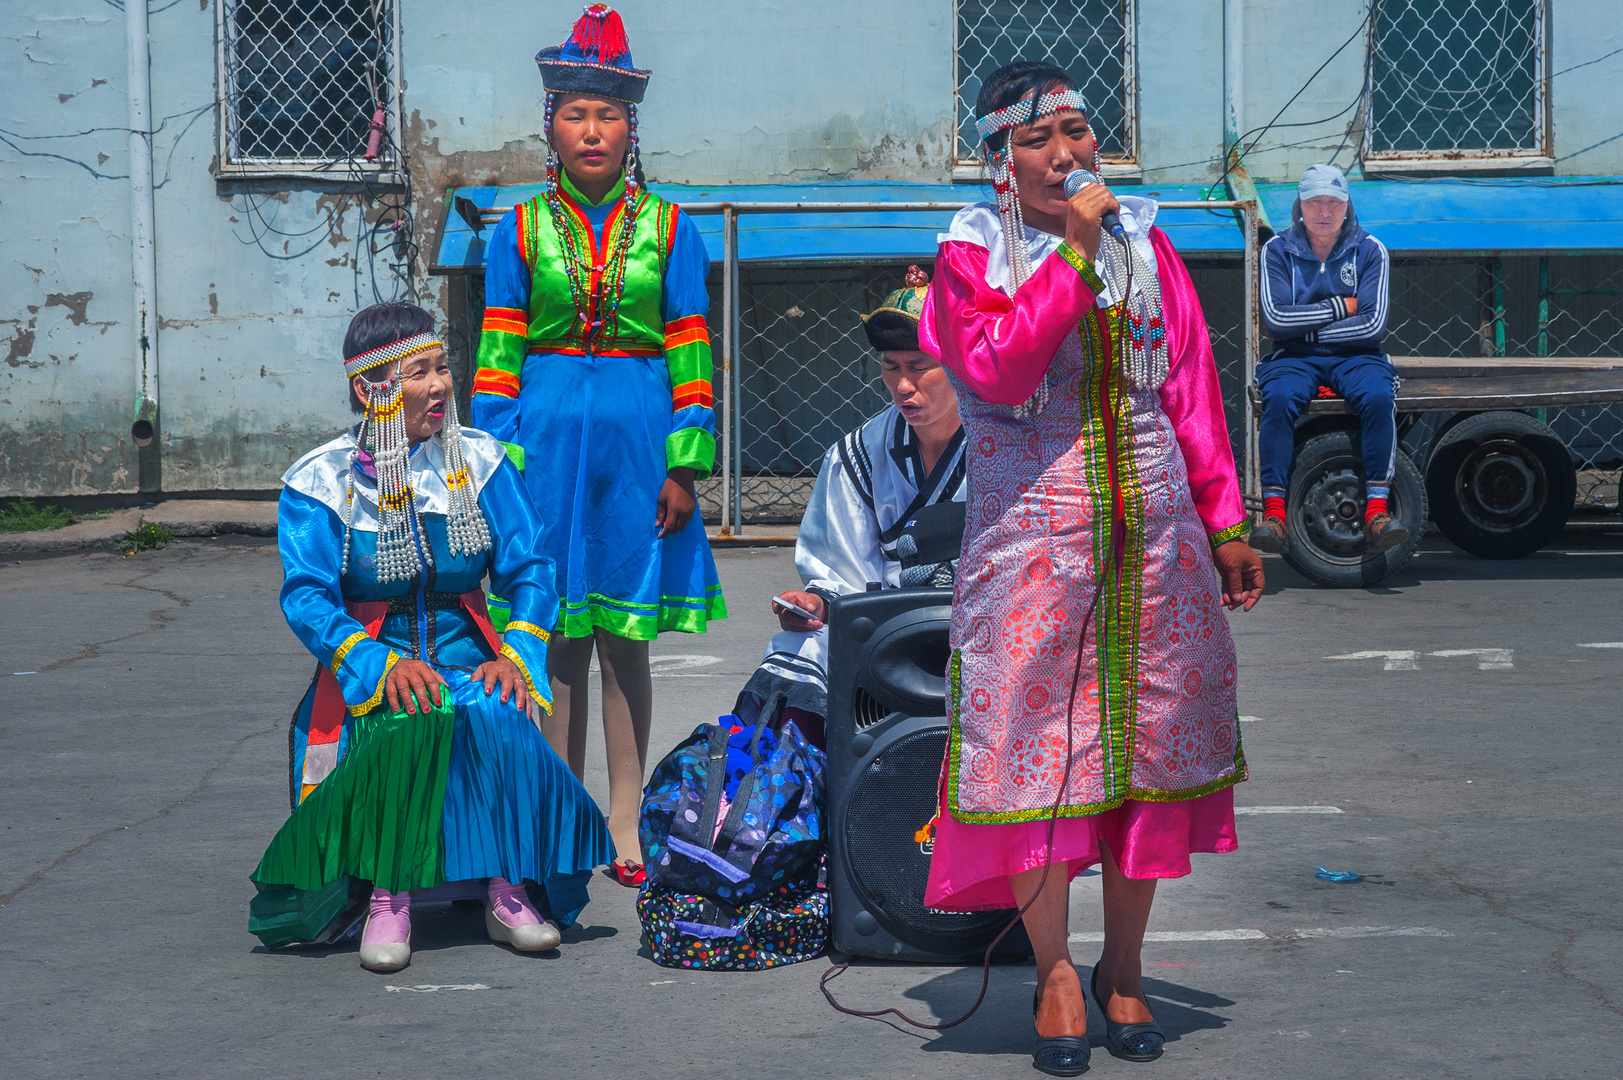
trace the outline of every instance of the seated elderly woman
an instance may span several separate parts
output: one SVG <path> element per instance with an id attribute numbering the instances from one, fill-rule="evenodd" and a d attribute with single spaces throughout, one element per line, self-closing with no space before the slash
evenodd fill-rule
<path id="1" fill-rule="evenodd" d="M 889 589 L 901 585 L 905 526 L 927 507 L 964 500 L 966 471 L 963 434 L 956 395 L 939 360 L 919 349 L 919 322 L 930 278 L 917 266 L 909 267 L 903 288 L 890 293 L 875 311 L 862 317 L 869 343 L 879 353 L 881 376 L 893 404 L 828 448 L 799 530 L 795 560 L 804 588 L 783 593 L 780 597 L 813 616 L 807 619 L 774 600 L 782 631 L 774 637 L 746 690 L 764 701 L 774 689 L 788 694 L 791 710 L 826 715 L 826 603 L 838 596 L 865 591 L 871 581 Z M 821 725 L 801 715 L 798 726 L 815 742 L 822 742 Z"/>
<path id="2" fill-rule="evenodd" d="M 539 552 L 540 521 L 521 478 L 494 437 L 458 425 L 450 371 L 430 315 L 411 304 L 380 304 L 361 311 L 349 326 L 344 348 L 352 409 L 365 416 L 352 430 L 305 456 L 286 473 L 277 519 L 285 578 L 280 601 L 289 625 L 322 666 L 293 719 L 293 810 L 251 877 L 260 891 L 252 903 L 249 929 L 270 946 L 341 940 L 356 924 L 370 884 L 360 951 L 362 967 L 394 972 L 409 963 L 411 891 L 472 882 L 487 900 L 486 926 L 491 938 L 525 952 L 554 948 L 561 937 L 527 896 L 525 881 L 541 886 L 551 916 L 567 927 L 585 904 L 590 871 L 614 857 L 604 819 L 590 796 L 540 735 L 536 721 L 551 706 L 545 652 L 558 609 L 552 563 Z M 512 601 L 512 616 L 500 638 L 490 624 L 480 583 L 488 573 L 492 587 Z"/>

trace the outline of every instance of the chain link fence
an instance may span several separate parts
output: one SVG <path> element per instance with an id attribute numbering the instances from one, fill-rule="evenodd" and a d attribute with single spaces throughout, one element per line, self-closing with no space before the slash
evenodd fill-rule
<path id="1" fill-rule="evenodd" d="M 1050 61 L 1071 72 L 1088 107 L 1102 158 L 1114 161 L 1136 160 L 1135 85 L 1135 3 L 1131 0 L 958 0 L 956 7 L 956 70 L 958 133 L 956 160 L 962 165 L 979 164 L 979 138 L 975 128 L 975 103 L 983 79 L 1000 67 L 1018 59 Z"/>
<path id="2" fill-rule="evenodd" d="M 1403 158 L 1442 155 L 1490 156 L 1544 153 L 1545 35 L 1546 0 L 1370 0 L 1376 4 L 1368 51 L 1366 156 Z"/>
<path id="3" fill-rule="evenodd" d="M 321 165 L 351 160 L 365 153 L 375 110 L 391 105 L 397 64 L 395 0 L 221 0 L 218 11 L 221 112 L 221 162 L 223 167 Z M 392 131 L 399 128 L 391 107 L 385 110 Z"/>
<path id="4" fill-rule="evenodd" d="M 823 264 L 796 267 L 740 266 L 739 424 L 742 468 L 739 480 L 743 524 L 755 526 L 798 523 L 826 451 L 837 439 L 886 407 L 890 399 L 879 376 L 879 363 L 862 327 L 860 315 L 877 307 L 885 295 L 900 287 L 908 262 L 876 262 L 857 265 Z M 1189 267 L 1207 315 L 1237 462 L 1243 454 L 1245 310 L 1242 260 L 1190 261 Z M 708 524 L 723 521 L 725 496 L 719 475 L 699 484 L 700 511 Z M 720 401 L 721 275 L 713 274 L 710 322 L 718 358 L 718 429 L 722 424 Z M 933 263 L 921 259 L 918 264 L 929 272 Z"/>
<path id="5" fill-rule="evenodd" d="M 1623 293 L 1623 257 L 1573 255 L 1490 258 L 1393 258 L 1390 296 L 1391 308 L 1385 347 L 1390 354 L 1447 357 L 1583 357 L 1623 355 L 1623 315 L 1617 304 Z M 1600 404 L 1532 410 L 1569 445 L 1578 473 L 1577 508 L 1597 511 L 1617 506 L 1619 469 L 1623 464 L 1623 404 Z M 1405 449 L 1424 471 L 1430 445 L 1449 414 L 1427 413 L 1402 438 Z"/>

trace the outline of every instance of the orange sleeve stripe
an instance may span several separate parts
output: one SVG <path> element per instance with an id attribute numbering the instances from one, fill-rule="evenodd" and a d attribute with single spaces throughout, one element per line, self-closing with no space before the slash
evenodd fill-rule
<path id="1" fill-rule="evenodd" d="M 485 332 L 496 331 L 522 336 L 528 336 L 528 320 L 527 313 L 513 309 L 499 308 L 486 308 L 482 328 Z"/>
<path id="2" fill-rule="evenodd" d="M 473 390 L 474 393 L 487 393 L 510 398 L 518 398 L 520 382 L 517 375 L 492 368 L 480 368 L 476 373 Z"/>
<path id="3" fill-rule="evenodd" d="M 673 333 L 667 328 L 664 345 L 667 352 L 681 346 L 698 343 L 708 345 L 710 341 L 708 327 L 701 326 L 696 328 Z"/>
<path id="4" fill-rule="evenodd" d="M 673 411 L 690 406 L 696 405 L 713 410 L 713 390 L 711 382 L 704 380 L 695 380 L 681 385 L 673 389 Z"/>

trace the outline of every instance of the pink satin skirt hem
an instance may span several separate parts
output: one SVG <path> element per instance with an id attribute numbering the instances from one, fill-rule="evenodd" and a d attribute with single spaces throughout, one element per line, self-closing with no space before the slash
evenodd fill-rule
<path id="1" fill-rule="evenodd" d="M 1087 817 L 1061 818 L 1055 823 L 1052 862 L 1067 863 L 1071 879 L 1100 862 L 1100 842 L 1108 846 L 1125 876 L 1136 879 L 1175 878 L 1191 874 L 1191 853 L 1226 853 L 1238 849 L 1231 787 L 1204 796 L 1180 802 L 1126 802 L 1120 807 Z M 1005 824 L 968 824 L 955 821 L 945 812 L 938 819 L 924 904 L 929 907 L 958 912 L 1016 907 L 1009 877 L 1048 863 L 1048 820 Z"/>

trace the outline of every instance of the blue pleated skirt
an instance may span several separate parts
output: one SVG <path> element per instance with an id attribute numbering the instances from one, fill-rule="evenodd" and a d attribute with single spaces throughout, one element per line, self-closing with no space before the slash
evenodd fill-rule
<path id="1" fill-rule="evenodd" d="M 500 876 L 512 882 L 533 881 L 545 887 L 551 916 L 563 926 L 571 925 L 587 901 L 587 883 L 593 868 L 611 863 L 616 853 L 602 814 L 587 791 L 522 710 L 500 701 L 500 687 L 491 695 L 462 671 L 443 671 L 455 697 L 455 722 L 442 822 L 447 882 Z"/>
<path id="2" fill-rule="evenodd" d="M 521 381 L 519 439 L 525 451 L 524 479 L 543 521 L 542 548 L 553 561 L 561 607 L 556 631 L 567 637 L 587 637 L 600 628 L 633 640 L 651 640 L 664 631 L 705 632 L 708 621 L 725 617 L 726 607 L 702 520 L 696 512 L 683 532 L 661 539 L 655 523 L 658 497 L 667 476 L 666 441 L 672 430 L 670 376 L 664 357 L 588 357 L 534 353 L 526 358 Z"/>

